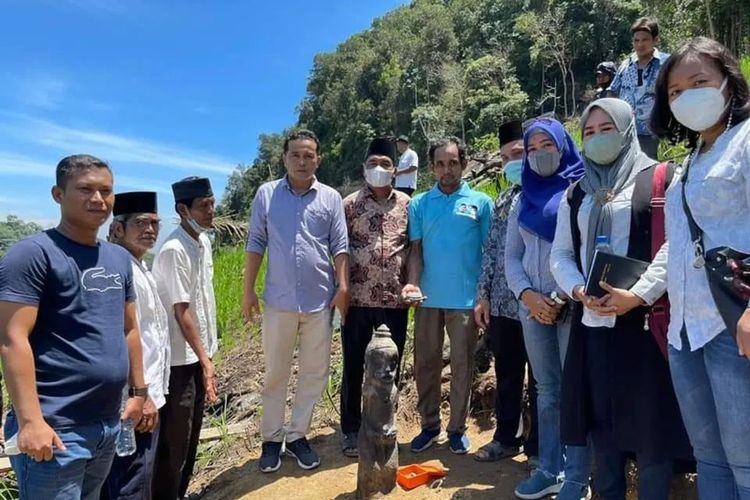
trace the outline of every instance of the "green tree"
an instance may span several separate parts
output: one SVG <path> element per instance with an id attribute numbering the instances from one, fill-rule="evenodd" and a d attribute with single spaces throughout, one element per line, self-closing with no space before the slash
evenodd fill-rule
<path id="1" fill-rule="evenodd" d="M 39 232 L 43 230 L 42 226 L 34 222 L 26 222 L 14 215 L 7 215 L 5 221 L 0 221 L 0 255 L 4 254 L 10 246 L 19 240 Z"/>

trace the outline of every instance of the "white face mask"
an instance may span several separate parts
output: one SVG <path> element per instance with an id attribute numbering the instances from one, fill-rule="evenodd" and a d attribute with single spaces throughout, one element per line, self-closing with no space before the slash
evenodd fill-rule
<path id="1" fill-rule="evenodd" d="M 201 234 L 202 233 L 210 230 L 210 228 L 206 228 L 197 223 L 196 219 L 190 218 L 188 219 L 187 220 L 188 224 L 193 231 L 197 234 Z"/>
<path id="2" fill-rule="evenodd" d="M 669 105 L 676 120 L 688 129 L 697 132 L 701 132 L 710 128 L 718 123 L 725 111 L 728 105 L 722 92 L 728 81 L 726 77 L 719 88 L 709 87 L 690 89 L 686 90 Z"/>
<path id="3" fill-rule="evenodd" d="M 364 167 L 364 174 L 366 182 L 372 187 L 379 188 L 389 186 L 393 177 L 393 171 L 377 166 L 373 168 Z"/>

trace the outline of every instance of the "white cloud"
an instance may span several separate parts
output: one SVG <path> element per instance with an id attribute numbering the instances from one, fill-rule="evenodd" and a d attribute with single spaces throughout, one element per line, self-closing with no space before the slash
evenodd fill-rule
<path id="1" fill-rule="evenodd" d="M 10 175 L 28 177 L 43 177 L 50 178 L 54 177 L 55 163 L 51 163 L 10 152 L 0 151 L 0 176 L 6 176 Z"/>
<path id="2" fill-rule="evenodd" d="M 23 78 L 17 82 L 18 90 L 18 100 L 23 104 L 30 106 L 47 110 L 54 110 L 59 108 L 70 85 L 67 81 L 53 76 L 46 76 L 42 75 Z"/>
<path id="3" fill-rule="evenodd" d="M 0 177 L 4 176 L 46 178 L 51 186 L 54 181 L 56 162 L 52 161 L 49 162 L 9 152 L 0 151 Z M 124 175 L 119 175 L 115 169 L 114 176 L 116 190 L 120 190 L 121 186 L 131 189 L 154 191 L 171 195 L 171 187 L 158 180 L 154 179 Z M 0 194 L 0 203 L 3 202 L 4 197 Z"/>
<path id="4" fill-rule="evenodd" d="M 179 146 L 159 143 L 143 138 L 125 136 L 99 130 L 63 126 L 50 121 L 17 114 L 0 113 L 0 115 L 11 117 L 10 122 L 0 123 L 0 127 L 5 133 L 30 143 L 54 148 L 66 154 L 85 152 L 101 157 L 115 166 L 120 162 L 140 164 L 185 171 L 194 174 L 201 172 L 209 172 L 230 175 L 234 169 L 235 162 L 205 152 Z"/>

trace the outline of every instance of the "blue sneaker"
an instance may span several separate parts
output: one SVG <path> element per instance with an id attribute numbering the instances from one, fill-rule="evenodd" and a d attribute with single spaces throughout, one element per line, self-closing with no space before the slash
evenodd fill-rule
<path id="1" fill-rule="evenodd" d="M 562 487 L 562 483 L 556 476 L 550 476 L 546 473 L 540 470 L 536 470 L 530 478 L 519 484 L 514 493 L 519 498 L 525 500 L 536 500 L 541 499 L 549 495 L 559 493 Z"/>
<path id="2" fill-rule="evenodd" d="M 411 443 L 410 448 L 413 453 L 419 453 L 424 451 L 430 447 L 438 440 L 440 434 L 440 430 L 436 430 L 432 431 L 428 430 L 422 430 L 419 435 L 414 438 Z"/>
<path id="3" fill-rule="evenodd" d="M 465 454 L 469 451 L 471 447 L 470 442 L 467 436 L 463 433 L 451 433 L 449 436 L 449 446 L 452 453 L 457 454 Z"/>
<path id="4" fill-rule="evenodd" d="M 563 484 L 555 500 L 590 500 L 592 495 L 591 490 L 588 485 L 583 486 L 577 483 L 566 481 Z"/>

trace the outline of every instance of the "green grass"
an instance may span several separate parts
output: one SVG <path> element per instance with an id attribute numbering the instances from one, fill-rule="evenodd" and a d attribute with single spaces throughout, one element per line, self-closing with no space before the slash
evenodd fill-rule
<path id="1" fill-rule="evenodd" d="M 740 61 L 740 68 L 746 80 L 750 81 L 750 55 L 746 55 L 742 57 L 741 57 L 739 63 Z"/>
<path id="2" fill-rule="evenodd" d="M 243 295 L 243 290 L 245 255 L 244 247 L 240 245 L 235 247 L 220 247 L 214 254 L 214 287 L 216 299 L 217 315 L 217 326 L 221 339 L 222 350 L 230 350 L 242 336 L 247 333 L 248 329 L 244 324 L 241 310 Z M 262 292 L 266 268 L 265 258 L 260 269 L 256 285 L 256 292 L 260 296 Z"/>
<path id="3" fill-rule="evenodd" d="M 12 471 L 0 477 L 0 500 L 15 500 L 19 498 L 19 493 L 16 481 L 15 475 Z"/>

